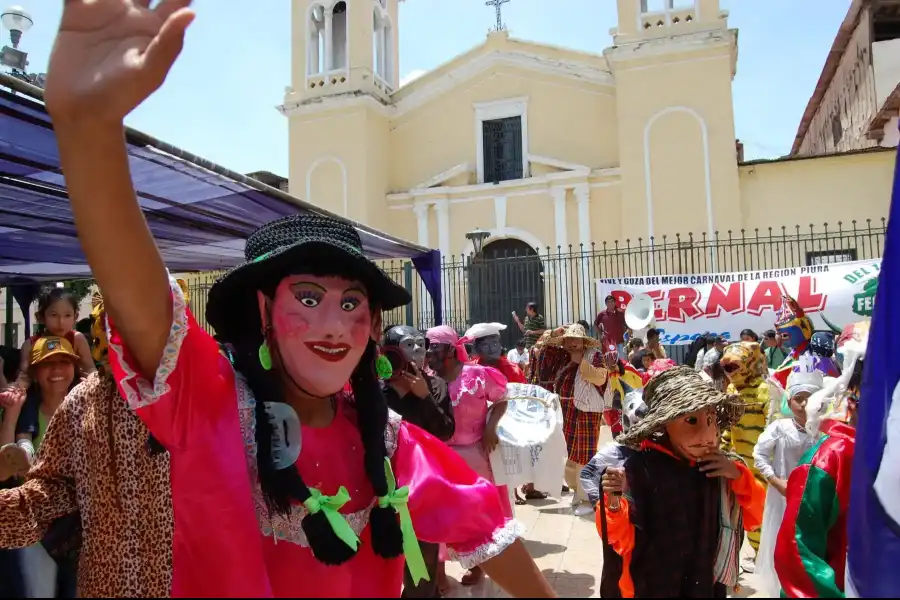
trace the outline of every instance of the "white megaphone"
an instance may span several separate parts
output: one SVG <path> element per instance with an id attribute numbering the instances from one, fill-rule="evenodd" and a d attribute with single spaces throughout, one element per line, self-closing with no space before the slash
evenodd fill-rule
<path id="1" fill-rule="evenodd" d="M 648 294 L 640 294 L 632 298 L 626 308 L 625 315 L 625 321 L 627 326 L 634 331 L 655 327 L 655 317 L 654 319 L 655 308 L 653 299 Z"/>

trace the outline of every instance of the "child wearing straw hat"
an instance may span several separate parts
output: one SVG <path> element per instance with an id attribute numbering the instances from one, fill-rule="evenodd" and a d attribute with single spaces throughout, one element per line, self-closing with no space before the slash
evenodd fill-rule
<path id="1" fill-rule="evenodd" d="M 722 453 L 719 449 L 720 432 L 733 424 L 744 411 L 740 399 L 720 392 L 708 385 L 698 373 L 689 367 L 677 367 L 662 372 L 651 380 L 643 391 L 648 413 L 618 440 L 638 451 L 626 461 L 624 469 L 607 469 L 607 476 L 612 479 L 624 477 L 625 497 L 604 495 L 609 542 L 624 560 L 619 586 L 623 597 L 724 597 L 737 584 L 741 529 L 759 527 L 765 491 L 739 457 Z"/>

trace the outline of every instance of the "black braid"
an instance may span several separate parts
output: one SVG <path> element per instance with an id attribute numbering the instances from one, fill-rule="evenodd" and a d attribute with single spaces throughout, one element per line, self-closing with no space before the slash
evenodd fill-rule
<path id="1" fill-rule="evenodd" d="M 385 496 L 388 492 L 384 461 L 387 456 L 384 437 L 388 421 L 388 406 L 377 378 L 374 365 L 377 355 L 377 344 L 370 340 L 358 365 L 351 376 L 351 384 L 355 400 L 358 425 L 364 449 L 365 469 L 376 496 Z M 371 537 L 374 552 L 384 558 L 394 558 L 402 554 L 402 534 L 396 512 L 390 507 L 381 508 L 377 504 L 370 513 Z"/>
<path id="2" fill-rule="evenodd" d="M 312 494 L 295 467 L 275 470 L 272 460 L 272 439 L 273 429 L 264 407 L 264 401 L 281 401 L 284 397 L 280 379 L 276 371 L 265 371 L 258 361 L 258 350 L 263 341 L 262 333 L 256 333 L 233 343 L 233 355 L 235 367 L 245 378 L 256 401 L 255 408 L 257 456 L 257 465 L 262 493 L 271 514 L 289 515 L 292 502 L 305 502 Z M 315 514 L 306 514 L 301 524 L 314 556 L 321 562 L 328 565 L 341 565 L 356 555 L 356 551 L 338 538 L 329 524 L 324 512 L 320 511 Z"/>

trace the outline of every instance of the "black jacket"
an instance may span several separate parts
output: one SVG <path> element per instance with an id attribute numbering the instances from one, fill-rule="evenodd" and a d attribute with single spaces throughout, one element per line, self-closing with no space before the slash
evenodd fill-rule
<path id="1" fill-rule="evenodd" d="M 384 387 L 384 393 L 389 407 L 400 415 L 406 421 L 419 427 L 442 441 L 447 441 L 453 436 L 455 429 L 455 423 L 447 383 L 439 377 L 425 374 L 426 380 L 431 393 L 427 398 L 419 398 L 410 392 L 401 398 L 396 390 L 387 383 Z"/>

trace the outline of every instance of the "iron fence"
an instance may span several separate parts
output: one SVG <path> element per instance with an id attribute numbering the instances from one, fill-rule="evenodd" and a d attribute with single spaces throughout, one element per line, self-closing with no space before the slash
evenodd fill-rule
<path id="1" fill-rule="evenodd" d="M 442 260 L 442 310 L 445 322 L 462 332 L 476 322 L 498 322 L 508 325 L 502 339 L 508 348 L 522 335 L 512 313 L 524 318 L 526 303 L 536 302 L 550 327 L 581 320 L 592 324 L 602 301 L 597 297 L 596 280 L 608 278 L 765 270 L 877 258 L 881 256 L 887 224 L 885 219 L 845 223 L 745 230 L 710 236 L 703 234 L 607 242 L 563 248 L 531 248 L 524 244 L 492 244 L 490 238 L 480 256 L 448 256 Z M 414 302 L 384 315 L 385 324 L 408 324 L 423 330 L 434 325 L 434 314 L 430 297 L 409 261 L 396 260 L 379 263 L 385 272 L 412 294 Z M 203 316 L 209 287 L 219 274 L 206 273 L 188 276 L 191 309 L 199 317 Z M 677 360 L 685 348 L 669 347 Z"/>

